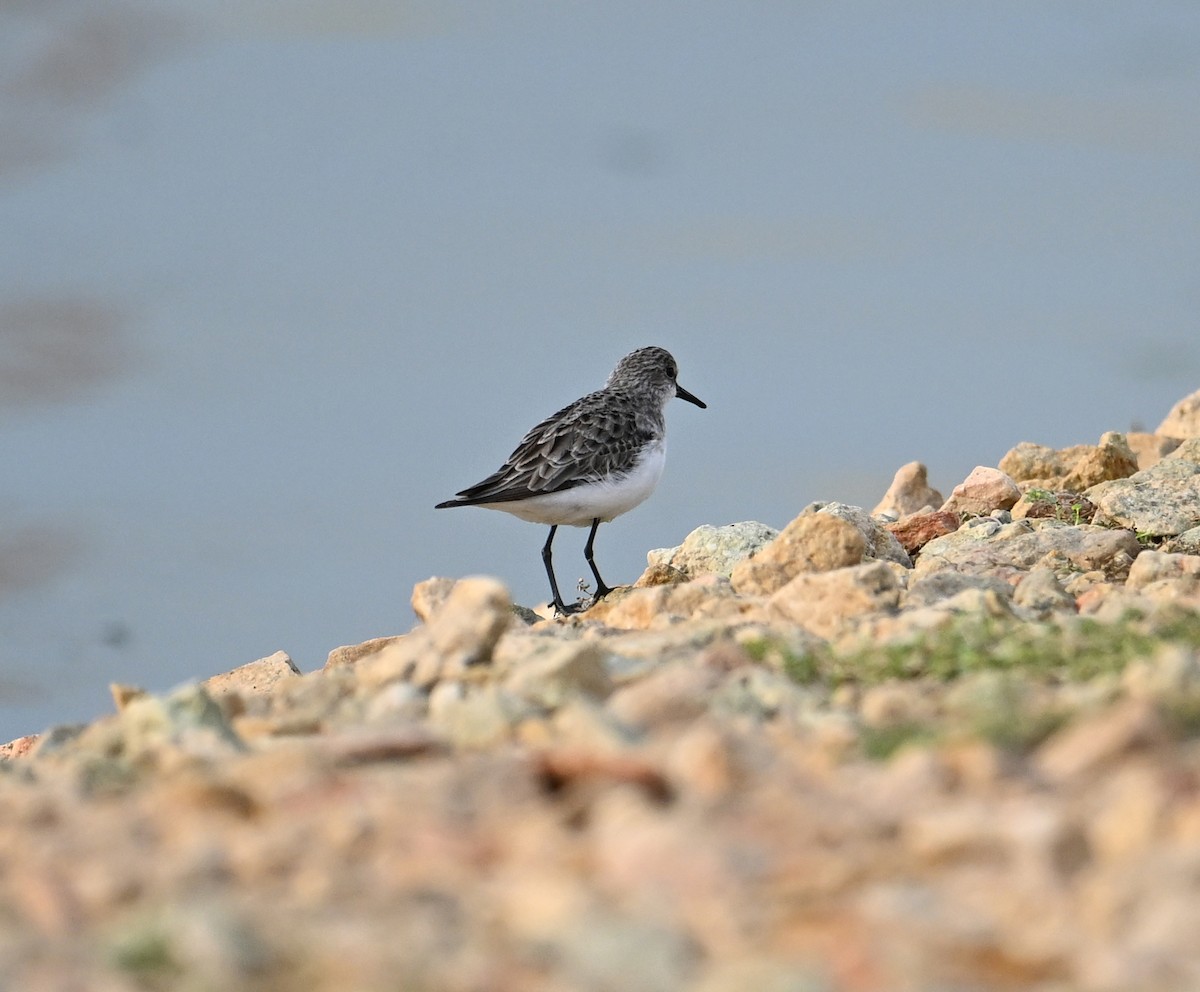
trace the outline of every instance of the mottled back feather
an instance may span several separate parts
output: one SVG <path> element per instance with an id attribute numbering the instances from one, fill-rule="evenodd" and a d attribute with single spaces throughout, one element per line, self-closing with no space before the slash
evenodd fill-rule
<path id="1" fill-rule="evenodd" d="M 640 348 L 622 358 L 602 389 L 582 397 L 539 423 L 526 434 L 502 466 L 486 479 L 457 493 L 456 499 L 437 504 L 439 508 L 487 503 L 514 502 L 557 492 L 592 482 L 619 479 L 633 470 L 647 446 L 665 435 L 664 405 L 677 394 L 700 406 L 705 405 L 676 385 L 677 366 L 672 356 L 661 347 Z"/>
<path id="2" fill-rule="evenodd" d="M 654 419 L 644 407 L 640 410 L 618 391 L 600 390 L 583 397 L 547 418 L 528 432 L 502 466 L 489 477 L 457 494 L 456 503 L 506 502 L 559 491 L 613 475 L 619 476 L 629 471 L 643 446 L 663 434 L 661 410 Z"/>

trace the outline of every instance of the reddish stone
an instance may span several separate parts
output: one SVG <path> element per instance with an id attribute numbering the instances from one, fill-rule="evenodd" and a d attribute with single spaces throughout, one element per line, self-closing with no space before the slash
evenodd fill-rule
<path id="1" fill-rule="evenodd" d="M 931 540 L 956 531 L 960 525 L 960 518 L 955 512 L 938 510 L 925 513 L 912 515 L 900 521 L 884 525 L 897 539 L 907 552 L 912 555 Z"/>
<path id="2" fill-rule="evenodd" d="M 6 760 L 24 757 L 31 751 L 38 740 L 40 736 L 35 734 L 17 738 L 7 743 L 0 745 L 0 760 Z"/>

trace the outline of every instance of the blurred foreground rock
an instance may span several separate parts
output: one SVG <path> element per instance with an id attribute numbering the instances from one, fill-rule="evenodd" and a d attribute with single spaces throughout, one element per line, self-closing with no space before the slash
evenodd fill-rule
<path id="1" fill-rule="evenodd" d="M 0 990 L 376 990 L 718 992 L 1002 992 L 1184 992 L 1200 985 L 1200 449 L 1181 435 L 1131 446 L 1118 434 L 1062 451 L 1018 444 L 998 468 L 979 467 L 943 501 L 918 462 L 902 468 L 875 516 L 841 503 L 812 504 L 779 530 L 754 522 L 696 528 L 678 547 L 651 552 L 643 578 L 573 618 L 540 621 L 493 578 L 429 579 L 412 592 L 417 626 L 333 650 L 323 670 L 302 674 L 283 652 L 161 695 L 115 685 L 116 711 L 87 726 L 57 727 L 0 747 Z"/>

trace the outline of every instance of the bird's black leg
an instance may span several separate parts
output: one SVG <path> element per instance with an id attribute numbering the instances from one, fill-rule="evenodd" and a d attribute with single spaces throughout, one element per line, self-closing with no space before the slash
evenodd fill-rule
<path id="1" fill-rule="evenodd" d="M 542 556 L 549 580 L 553 596 L 553 604 L 557 612 L 562 615 L 578 612 L 578 606 L 568 607 L 563 601 L 560 594 L 552 566 L 552 542 L 557 529 L 557 525 L 552 525 L 546 542 L 542 550 Z"/>
<path id="2" fill-rule="evenodd" d="M 593 520 L 588 540 L 585 547 L 585 558 L 597 582 L 597 589 L 593 600 L 597 602 L 613 590 L 604 582 L 594 562 L 593 555 L 593 545 L 598 527 L 601 521 L 598 517 Z"/>

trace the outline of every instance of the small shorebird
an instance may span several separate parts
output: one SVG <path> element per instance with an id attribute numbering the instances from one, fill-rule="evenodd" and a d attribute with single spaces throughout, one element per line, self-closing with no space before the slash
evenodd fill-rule
<path id="1" fill-rule="evenodd" d="M 556 609 L 561 615 L 579 611 L 579 605 L 568 607 L 562 600 L 553 570 L 551 547 L 558 525 L 591 527 L 584 554 L 597 583 L 593 602 L 610 593 L 593 560 L 593 545 L 598 527 L 642 503 L 655 489 L 665 465 L 665 406 L 676 396 L 704 409 L 707 405 L 677 383 L 677 364 L 669 352 L 657 346 L 635 350 L 620 360 L 602 389 L 582 397 L 546 419 L 529 431 L 498 471 L 435 507 L 479 506 L 504 511 L 526 520 L 551 526 L 542 554 Z"/>

